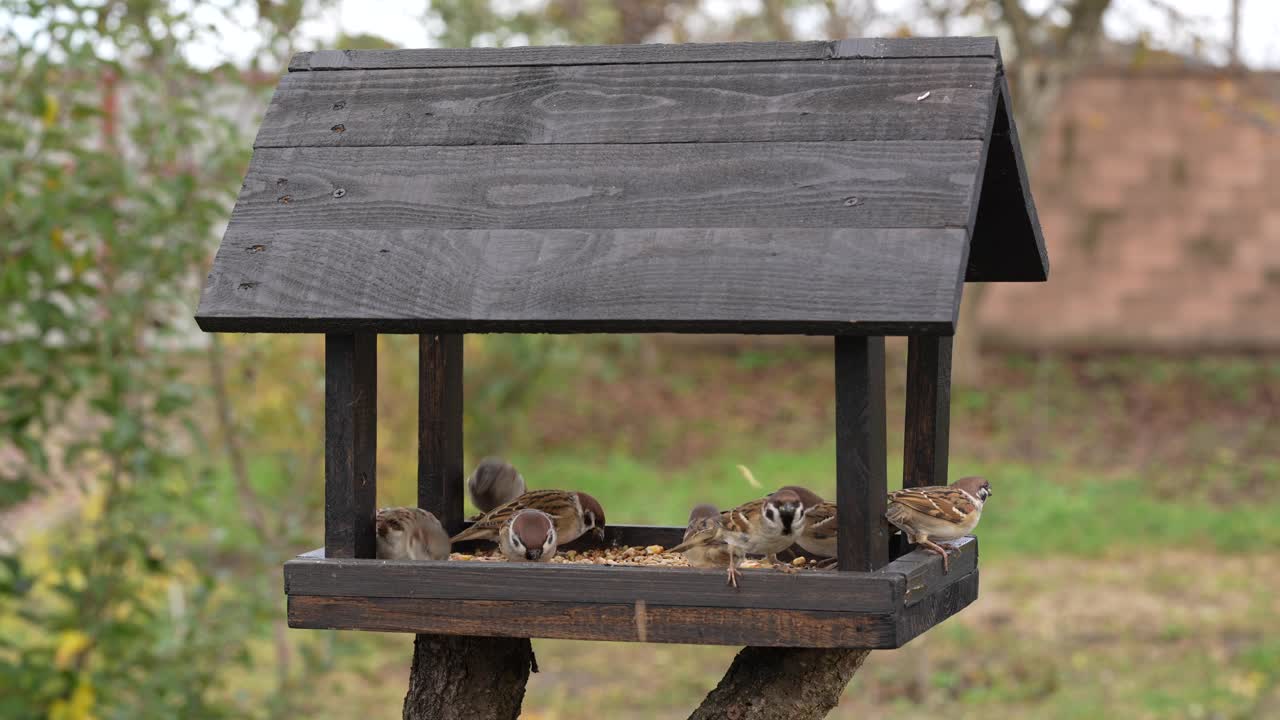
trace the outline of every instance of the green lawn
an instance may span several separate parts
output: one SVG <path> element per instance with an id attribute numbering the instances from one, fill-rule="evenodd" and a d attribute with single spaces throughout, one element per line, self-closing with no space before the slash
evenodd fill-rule
<path id="1" fill-rule="evenodd" d="M 1280 583 L 1280 363 L 1268 359 L 1010 358 L 992 365 L 986 390 L 957 390 L 953 409 L 951 477 L 981 473 L 995 489 L 980 526 L 983 589 L 976 604 L 901 650 L 874 653 L 850 686 L 832 718 L 1280 718 Z M 612 523 L 682 524 L 693 503 L 736 504 L 782 484 L 802 484 L 833 497 L 834 458 L 829 355 L 805 351 L 660 355 L 655 361 L 627 346 L 624 357 L 550 370 L 516 408 L 488 407 L 468 389 L 471 413 L 491 412 L 469 441 L 468 457 L 501 452 L 520 468 L 532 486 L 583 489 L 599 497 Z M 715 683 L 735 652 L 733 648 L 535 641 L 542 672 L 530 680 L 524 718 L 682 718 Z M 313 698 L 316 713 L 395 717 L 405 690 L 412 638 L 392 635 L 293 631 L 291 640 L 330 659 Z M 383 384 L 379 477 L 380 504 L 412 502 L 414 447 L 395 440 L 413 437 L 414 414 L 403 406 L 403 388 Z M 304 518 L 285 553 L 319 546 L 320 478 L 301 483 L 271 457 L 253 459 L 254 482 L 270 496 L 295 487 L 293 511 Z M 901 478 L 901 357 L 891 357 L 889 485 Z M 232 504 L 216 497 L 233 492 L 224 478 L 211 484 L 210 513 Z M 736 468 L 747 465 L 764 488 L 752 488 Z"/>

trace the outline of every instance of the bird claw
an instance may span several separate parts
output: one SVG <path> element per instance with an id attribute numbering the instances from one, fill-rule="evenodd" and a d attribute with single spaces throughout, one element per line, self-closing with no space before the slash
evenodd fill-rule
<path id="1" fill-rule="evenodd" d="M 736 589 L 738 588 L 738 576 L 742 573 L 731 563 L 728 569 L 728 585 L 729 585 Z"/>

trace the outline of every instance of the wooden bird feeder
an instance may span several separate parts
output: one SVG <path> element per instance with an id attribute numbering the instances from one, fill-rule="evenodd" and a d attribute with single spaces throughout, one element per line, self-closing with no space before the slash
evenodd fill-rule
<path id="1" fill-rule="evenodd" d="M 997 41 L 988 37 L 811 42 L 313 52 L 295 56 L 266 113 L 241 193 L 203 292 L 196 320 L 208 332 L 310 332 L 326 334 L 325 546 L 284 564 L 290 627 L 450 634 L 774 646 L 895 648 L 973 602 L 978 590 L 977 543 L 969 539 L 944 575 L 940 558 L 919 550 L 893 559 L 886 524 L 885 335 L 909 336 L 905 485 L 946 484 L 951 344 L 965 281 L 1044 281 L 1048 262 L 1024 170 Z M 834 337 L 839 535 L 838 571 L 746 573 L 740 589 L 726 588 L 724 571 L 680 568 L 374 560 L 376 333 L 420 335 L 418 501 L 454 533 L 463 528 L 463 333 L 587 333 L 685 332 L 830 335 Z M 610 525 L 605 543 L 674 546 L 683 528 Z M 610 520 L 627 515 L 603 498 Z"/>

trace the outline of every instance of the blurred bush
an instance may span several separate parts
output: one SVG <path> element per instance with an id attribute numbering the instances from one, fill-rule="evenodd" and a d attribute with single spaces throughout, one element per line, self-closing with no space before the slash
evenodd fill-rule
<path id="1" fill-rule="evenodd" d="M 249 662 L 251 636 L 269 634 L 279 601 L 274 590 L 226 583 L 231 567 L 263 564 L 261 548 L 274 530 L 264 524 L 227 523 L 215 512 L 224 483 L 209 456 L 201 376 L 206 354 L 190 320 L 192 298 L 248 157 L 249 143 L 225 109 L 228 93 L 255 108 L 262 102 L 235 71 L 202 72 L 185 63 L 180 43 L 210 40 L 210 25 L 197 11 L 232 12 L 236 3 L 124 2 L 81 3 L 0 1 L 0 65 L 0 236 L 5 237 L 0 275 L 0 457 L 0 512 L 7 508 L 0 568 L 0 716 L 7 718 L 275 716 L 289 700 L 238 696 L 225 688 L 227 669 Z M 262 3 L 261 24 L 283 32 L 294 3 Z M 241 511 L 261 518 L 256 508 L 240 505 Z M 20 523 L 25 529 L 21 544 L 13 534 Z"/>

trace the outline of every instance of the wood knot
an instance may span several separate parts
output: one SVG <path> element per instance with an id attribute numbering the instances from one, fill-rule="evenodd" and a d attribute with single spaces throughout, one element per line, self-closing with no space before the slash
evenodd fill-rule
<path id="1" fill-rule="evenodd" d="M 292 197 L 289 195 L 284 195 L 279 197 L 277 201 L 279 204 L 286 205 L 292 202 Z"/>
<path id="2" fill-rule="evenodd" d="M 344 124 L 337 124 L 331 127 L 331 131 L 335 133 L 342 133 L 346 130 Z"/>
<path id="3" fill-rule="evenodd" d="M 250 246 L 246 248 L 246 252 L 253 253 L 257 253 L 265 251 L 265 246 L 260 244 L 256 244 Z"/>
<path id="4" fill-rule="evenodd" d="M 251 281 L 249 282 L 243 282 L 239 284 L 238 288 L 241 290 L 248 290 L 255 287 L 260 283 Z"/>
<path id="5" fill-rule="evenodd" d="M 346 105 L 345 101 L 339 101 L 334 103 L 332 107 L 333 110 L 340 110 L 344 109 Z"/>

